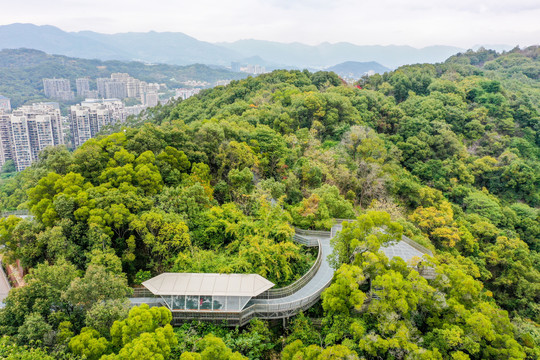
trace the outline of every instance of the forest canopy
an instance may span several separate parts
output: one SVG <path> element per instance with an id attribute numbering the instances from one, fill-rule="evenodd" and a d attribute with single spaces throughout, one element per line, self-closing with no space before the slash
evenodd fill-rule
<path id="1" fill-rule="evenodd" d="M 335 73 L 281 70 L 204 91 L 192 98 L 148 111 L 138 120 L 89 141 L 72 153 L 61 147 L 45 149 L 37 163 L 14 177 L 0 181 L 0 209 L 29 209 L 34 219 L 0 218 L 0 240 L 5 263 L 18 261 L 28 271 L 24 287 L 12 289 L 0 314 L 0 354 L 26 353 L 28 358 L 125 359 L 135 357 L 168 359 L 370 359 L 538 359 L 540 355 L 540 176 L 540 48 L 533 47 L 501 54 L 482 49 L 452 56 L 445 63 L 410 65 L 382 75 L 365 76 L 354 86 L 344 85 Z M 257 273 L 282 287 L 293 282 L 309 269 L 317 254 L 293 241 L 294 228 L 329 230 L 337 219 L 353 219 L 335 239 L 332 263 L 337 272 L 318 305 L 293 319 L 286 329 L 256 320 L 243 330 L 195 323 L 172 329 L 168 309 L 129 308 L 125 301 L 134 285 L 162 272 Z M 437 274 L 428 281 L 399 258 L 388 259 L 379 250 L 385 237 L 373 236 L 373 229 L 383 226 L 432 250 L 435 256 L 424 260 Z M 136 329 L 138 316 L 148 322 Z"/>

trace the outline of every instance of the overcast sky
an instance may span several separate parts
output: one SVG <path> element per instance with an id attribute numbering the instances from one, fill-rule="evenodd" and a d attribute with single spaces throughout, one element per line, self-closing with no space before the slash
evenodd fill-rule
<path id="1" fill-rule="evenodd" d="M 368 0 L 157 0 L 1 0 L 0 24 L 22 22 L 53 25 L 67 31 L 89 30 L 106 33 L 137 31 L 164 31 L 183 32 L 198 39 L 212 42 L 254 39 L 314 44 L 345 41 L 361 45 L 380 44 L 384 45 L 395 44 L 419 47 L 438 44 L 468 48 L 478 44 L 502 44 L 527 46 L 540 43 L 540 0 Z"/>

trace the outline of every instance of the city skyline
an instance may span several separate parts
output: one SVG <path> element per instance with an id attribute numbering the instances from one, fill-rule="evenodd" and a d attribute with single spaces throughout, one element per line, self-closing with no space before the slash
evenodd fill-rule
<path id="1" fill-rule="evenodd" d="M 418 47 L 433 45 L 449 45 L 467 48 L 477 45 L 493 45 L 500 44 L 526 46 L 539 43 L 540 35 L 540 2 L 528 0 L 517 0 L 511 3 L 499 0 L 491 1 L 435 1 L 415 0 L 404 3 L 394 0 L 359 2 L 344 0 L 325 2 L 318 0 L 302 0 L 291 3 L 283 0 L 219 2 L 208 0 L 196 2 L 157 0 L 149 8 L 147 3 L 137 0 L 131 1 L 105 2 L 101 0 L 91 2 L 69 2 L 65 0 L 54 0 L 46 3 L 30 0 L 17 3 L 11 2 L 0 16 L 0 24 L 5 25 L 17 22 L 56 26 L 67 31 L 80 31 L 87 30 L 105 33 L 140 32 L 154 31 L 163 32 L 181 32 L 200 40 L 212 42 L 230 42 L 243 39 L 253 39 L 286 42 L 300 42 L 312 45 L 328 42 L 348 42 L 360 45 L 407 45 Z"/>

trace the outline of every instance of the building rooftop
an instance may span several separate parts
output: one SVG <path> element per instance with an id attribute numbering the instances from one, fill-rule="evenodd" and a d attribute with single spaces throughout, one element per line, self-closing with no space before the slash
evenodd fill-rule
<path id="1" fill-rule="evenodd" d="M 261 276 L 256 274 L 236 274 L 194 273 L 163 273 L 141 284 L 155 295 L 206 295 L 229 296 L 245 296 L 252 297 L 258 295 L 274 286 L 274 284 Z"/>
<path id="2" fill-rule="evenodd" d="M 380 249 L 387 257 L 389 260 L 395 257 L 398 257 L 402 259 L 407 263 L 411 260 L 416 257 L 421 258 L 427 253 L 420 251 L 404 241 L 400 241 L 390 245 L 382 246 Z"/>

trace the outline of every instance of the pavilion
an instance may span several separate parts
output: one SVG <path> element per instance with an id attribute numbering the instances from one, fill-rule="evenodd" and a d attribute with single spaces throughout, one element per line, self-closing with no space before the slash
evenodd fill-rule
<path id="1" fill-rule="evenodd" d="M 254 297 L 273 287 L 273 283 L 257 274 L 226 274 L 204 273 L 163 273 L 142 283 L 142 285 L 154 295 L 159 296 L 172 312 L 241 312 L 249 301 Z"/>

